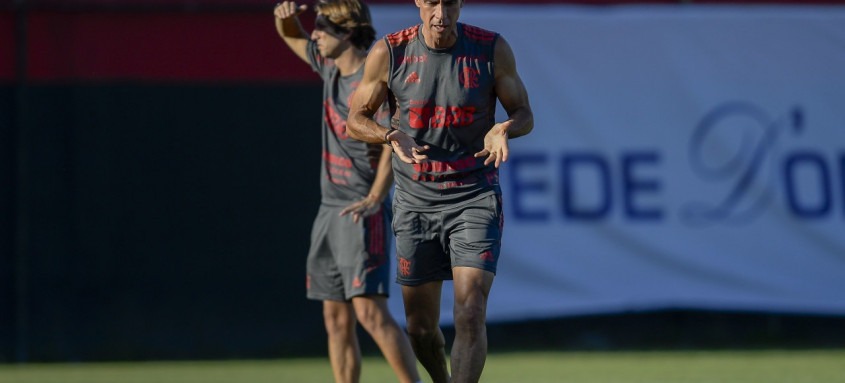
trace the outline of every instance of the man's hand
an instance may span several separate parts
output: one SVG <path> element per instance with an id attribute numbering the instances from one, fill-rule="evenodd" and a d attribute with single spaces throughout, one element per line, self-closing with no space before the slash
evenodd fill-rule
<path id="1" fill-rule="evenodd" d="M 503 163 L 507 161 L 509 151 L 508 144 L 508 136 L 507 131 L 512 121 L 509 120 L 504 122 L 495 124 L 485 136 L 484 141 L 484 149 L 476 153 L 474 157 L 479 158 L 477 157 L 487 156 L 484 162 L 484 165 L 488 165 L 492 162 L 497 169 L 501 163 Z"/>
<path id="2" fill-rule="evenodd" d="M 348 206 L 341 211 L 340 216 L 344 216 L 350 214 L 352 215 L 353 222 L 357 223 L 362 218 L 368 217 L 378 212 L 381 206 L 381 202 L 375 196 L 367 196 L 367 197 Z"/>
<path id="3" fill-rule="evenodd" d="M 424 162 L 428 160 L 428 156 L 424 154 L 430 147 L 428 145 L 420 146 L 415 142 L 415 140 L 403 132 L 398 130 L 396 130 L 388 135 L 387 139 L 393 149 L 394 153 L 398 156 L 401 161 L 411 164 Z"/>
<path id="4" fill-rule="evenodd" d="M 308 9 L 308 7 L 306 4 L 298 5 L 293 1 L 283 1 L 285 2 L 278 3 L 274 9 L 274 14 L 277 19 L 281 20 L 285 20 L 297 16 Z"/>

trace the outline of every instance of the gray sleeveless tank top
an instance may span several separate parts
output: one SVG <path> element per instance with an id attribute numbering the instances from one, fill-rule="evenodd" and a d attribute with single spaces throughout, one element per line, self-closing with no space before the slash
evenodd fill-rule
<path id="1" fill-rule="evenodd" d="M 457 29 L 458 39 L 452 47 L 445 49 L 432 49 L 425 44 L 420 25 L 387 35 L 385 39 L 390 53 L 390 68 L 388 86 L 391 92 L 391 126 L 402 131 L 415 139 L 418 144 L 432 146 L 428 153 L 429 161 L 421 164 L 406 164 L 394 156 L 393 162 L 396 184 L 394 200 L 406 209 L 418 211 L 436 211 L 466 203 L 493 193 L 500 194 L 498 171 L 492 164 L 484 166 L 484 157 L 474 159 L 473 154 L 483 149 L 484 136 L 494 125 L 496 100 L 494 89 L 494 47 L 499 34 L 459 22 Z"/>
<path id="2" fill-rule="evenodd" d="M 347 133 L 346 128 L 350 97 L 361 81 L 363 74 L 363 65 L 356 73 L 346 76 L 341 76 L 333 60 L 320 56 L 314 41 L 309 41 L 307 50 L 312 68 L 323 79 L 321 191 L 321 203 L 335 207 L 344 206 L 367 195 L 375 178 L 378 159 L 382 144 L 369 144 L 350 138 Z M 383 108 L 376 117 L 382 124 L 387 124 L 387 108 Z"/>

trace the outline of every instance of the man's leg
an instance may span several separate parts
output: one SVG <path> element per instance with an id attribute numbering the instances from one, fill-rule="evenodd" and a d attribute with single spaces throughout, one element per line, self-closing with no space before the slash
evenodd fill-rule
<path id="1" fill-rule="evenodd" d="M 455 337 L 451 352 L 451 363 L 454 383 L 478 382 L 480 378 L 486 359 L 487 351 L 486 314 L 487 300 L 494 277 L 493 273 L 479 269 L 467 267 L 453 267 L 455 301 L 454 305 Z"/>
<path id="2" fill-rule="evenodd" d="M 434 383 L 446 383 L 450 381 L 445 354 L 445 339 L 439 326 L 440 312 L 440 304 L 442 281 L 435 281 L 416 286 L 402 286 L 403 297 L 409 336 L 417 358 L 430 375 Z"/>
<path id="3" fill-rule="evenodd" d="M 361 368 L 361 353 L 355 329 L 356 325 L 355 313 L 351 304 L 345 302 L 327 300 L 323 302 L 323 311 L 325 326 L 328 336 L 329 357 L 336 383 L 359 383 Z"/>
<path id="4" fill-rule="evenodd" d="M 416 383 L 420 380 L 413 351 L 407 337 L 404 332 L 398 325 L 388 310 L 386 297 L 373 295 L 356 297 L 352 299 L 353 304 L 359 322 L 362 326 L 371 336 L 396 374 L 400 383 Z"/>

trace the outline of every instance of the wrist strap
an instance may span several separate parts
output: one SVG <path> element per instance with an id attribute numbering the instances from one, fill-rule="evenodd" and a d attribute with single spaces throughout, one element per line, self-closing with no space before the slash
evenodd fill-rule
<path id="1" fill-rule="evenodd" d="M 392 127 L 385 133 L 384 137 L 384 141 L 389 144 L 390 142 L 388 138 L 390 134 L 391 134 L 395 131 L 397 131 L 397 129 Z"/>

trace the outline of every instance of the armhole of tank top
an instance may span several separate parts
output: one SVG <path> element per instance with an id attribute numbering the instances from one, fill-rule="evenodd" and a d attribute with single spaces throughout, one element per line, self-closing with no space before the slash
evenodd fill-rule
<path id="1" fill-rule="evenodd" d="M 388 60 L 389 58 L 387 81 L 386 80 L 388 90 L 391 90 L 391 86 L 394 69 L 394 51 L 392 46 L 386 36 L 384 39 L 388 52 Z"/>

